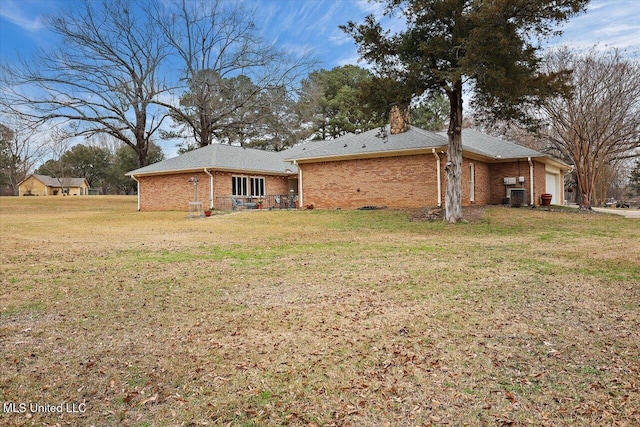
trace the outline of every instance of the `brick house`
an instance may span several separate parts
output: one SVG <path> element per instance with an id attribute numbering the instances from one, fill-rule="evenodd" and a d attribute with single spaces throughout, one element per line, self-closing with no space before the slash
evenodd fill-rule
<path id="1" fill-rule="evenodd" d="M 262 199 L 268 196 L 288 195 L 291 191 L 297 189 L 297 167 L 283 160 L 279 153 L 221 144 L 212 144 L 186 153 L 127 173 L 138 183 L 138 210 L 150 211 L 157 210 L 186 210 L 194 197 L 194 187 L 193 178 L 197 178 L 197 200 L 203 202 L 204 208 L 231 209 L 231 198 L 247 201 Z"/>
<path id="2" fill-rule="evenodd" d="M 385 206 L 391 208 L 416 208 L 428 206 L 441 206 L 444 202 L 446 153 L 448 142 L 446 134 L 430 132 L 407 125 L 399 131 L 388 126 L 385 130 L 375 129 L 357 135 L 351 134 L 329 141 L 309 141 L 278 153 L 219 144 L 214 144 L 128 173 L 138 184 L 138 210 L 185 210 L 194 196 L 193 177 L 198 179 L 197 196 L 207 207 L 230 209 L 230 196 L 249 199 L 276 197 L 297 192 L 297 206 L 312 206 L 323 209 L 345 208 L 350 209 L 366 206 Z M 479 133 L 470 129 L 463 129 L 462 206 L 496 204 L 519 200 L 521 205 L 539 205 L 542 193 L 553 194 L 553 204 L 562 204 L 564 200 L 563 177 L 569 166 L 537 151 Z"/>
<path id="3" fill-rule="evenodd" d="M 384 206 L 392 208 L 412 208 L 428 206 L 440 206 L 444 203 L 446 152 L 448 143 L 447 134 L 430 132 L 408 126 L 396 133 L 388 125 L 385 130 L 376 129 L 356 135 L 350 134 L 331 141 L 314 141 L 299 145 L 284 152 L 284 158 L 298 166 L 299 199 L 302 206 L 312 205 L 317 208 L 356 208 L 366 206 Z M 479 133 L 465 128 L 462 132 L 463 152 L 462 179 L 462 206 L 493 204 L 499 204 L 519 198 L 522 205 L 539 205 L 541 193 L 552 193 L 552 204 L 564 202 L 563 177 L 569 166 L 537 151 Z"/>

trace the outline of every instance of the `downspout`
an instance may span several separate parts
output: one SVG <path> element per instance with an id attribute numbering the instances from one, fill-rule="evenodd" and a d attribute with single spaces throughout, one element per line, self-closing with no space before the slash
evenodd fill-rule
<path id="1" fill-rule="evenodd" d="M 303 178 L 302 169 L 297 163 L 294 159 L 293 164 L 297 166 L 298 170 L 298 193 L 299 207 L 303 207 Z"/>
<path id="2" fill-rule="evenodd" d="M 435 149 L 432 149 L 432 152 L 436 159 L 437 177 L 437 187 L 438 201 L 437 206 L 441 208 L 442 201 L 441 180 L 441 168 L 440 159 Z"/>
<path id="3" fill-rule="evenodd" d="M 534 207 L 534 168 L 533 163 L 530 156 L 527 159 L 529 163 L 530 167 L 530 206 Z"/>
<path id="4" fill-rule="evenodd" d="M 209 208 L 213 210 L 214 205 L 213 204 L 213 198 L 214 194 L 213 189 L 213 175 L 205 168 L 204 167 L 204 171 L 209 177 Z"/>
<path id="5" fill-rule="evenodd" d="M 131 177 L 137 184 L 137 211 L 139 211 L 141 210 L 140 193 L 140 183 L 138 179 L 133 175 L 131 175 Z"/>

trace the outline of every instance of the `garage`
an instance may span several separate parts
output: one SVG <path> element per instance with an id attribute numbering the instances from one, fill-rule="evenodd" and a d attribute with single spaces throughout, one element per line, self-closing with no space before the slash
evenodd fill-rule
<path id="1" fill-rule="evenodd" d="M 551 204 L 563 204 L 563 197 L 561 197 L 560 173 L 555 173 L 547 171 L 546 173 L 546 177 L 545 192 L 552 195 Z"/>

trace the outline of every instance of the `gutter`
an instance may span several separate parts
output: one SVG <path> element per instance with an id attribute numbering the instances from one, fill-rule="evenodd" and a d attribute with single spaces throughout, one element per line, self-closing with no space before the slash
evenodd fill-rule
<path id="1" fill-rule="evenodd" d="M 294 162 L 313 162 L 336 161 L 353 159 L 368 158 L 391 157 L 395 157 L 401 155 L 409 155 L 414 154 L 429 153 L 429 150 L 440 149 L 446 149 L 446 146 L 437 146 L 436 148 L 430 147 L 420 147 L 401 149 L 395 149 L 379 151 L 361 152 L 342 154 L 335 154 L 323 156 L 313 157 L 286 158 L 285 161 Z"/>
<path id="2" fill-rule="evenodd" d="M 203 168 L 204 172 L 209 176 L 209 208 L 213 210 L 213 198 L 214 194 L 213 189 L 213 175 L 206 169 L 208 168 Z"/>
<path id="3" fill-rule="evenodd" d="M 299 207 L 300 209 L 303 205 L 303 179 L 302 168 L 298 165 L 297 160 L 292 160 L 292 162 L 298 169 L 298 194 Z"/>
<path id="4" fill-rule="evenodd" d="M 140 183 L 138 179 L 133 174 L 129 176 L 137 183 L 137 211 L 140 211 L 141 209 L 140 194 Z"/>
<path id="5" fill-rule="evenodd" d="M 437 153 L 435 149 L 433 147 L 432 152 L 436 159 L 437 177 L 437 186 L 438 202 L 437 206 L 441 208 L 442 200 L 441 179 L 441 169 L 440 158 Z"/>
<path id="6" fill-rule="evenodd" d="M 530 206 L 534 207 L 534 168 L 533 163 L 531 157 L 528 157 L 527 159 L 529 163 L 530 167 Z"/>
<path id="7" fill-rule="evenodd" d="M 296 173 L 289 173 L 281 171 L 273 170 L 246 169 L 238 168 L 222 168 L 214 166 L 211 168 L 223 172 L 229 172 L 251 174 L 260 174 L 274 176 L 280 176 L 284 174 L 288 175 L 292 175 Z M 158 171 L 134 173 L 139 176 L 148 176 L 167 175 L 181 173 L 193 173 L 202 171 L 203 167 L 196 167 L 198 168 L 176 169 L 170 169 Z M 124 174 L 127 176 L 132 176 L 131 172 L 136 172 L 136 170 Z"/>

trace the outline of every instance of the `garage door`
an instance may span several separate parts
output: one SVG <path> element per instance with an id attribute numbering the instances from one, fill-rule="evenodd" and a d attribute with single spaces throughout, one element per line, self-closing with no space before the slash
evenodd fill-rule
<path id="1" fill-rule="evenodd" d="M 546 184 L 545 188 L 545 192 L 553 195 L 551 202 L 553 204 L 563 204 L 559 197 L 558 192 L 558 187 L 559 175 L 551 173 L 546 173 Z"/>

